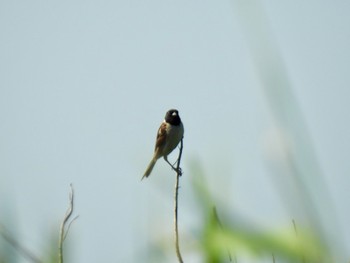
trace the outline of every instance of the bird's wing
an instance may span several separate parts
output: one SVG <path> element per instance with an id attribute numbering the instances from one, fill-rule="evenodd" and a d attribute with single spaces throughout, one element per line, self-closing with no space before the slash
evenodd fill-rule
<path id="1" fill-rule="evenodd" d="M 155 147 L 155 151 L 162 149 L 166 141 L 167 133 L 167 125 L 164 121 L 159 128 L 157 134 L 156 142 Z"/>

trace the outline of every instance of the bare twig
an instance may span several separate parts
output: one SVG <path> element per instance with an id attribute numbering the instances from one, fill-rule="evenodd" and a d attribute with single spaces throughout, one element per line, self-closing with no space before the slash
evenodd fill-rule
<path id="1" fill-rule="evenodd" d="M 178 157 L 176 170 L 177 176 L 176 175 L 175 193 L 174 197 L 175 201 L 174 219 L 175 231 L 175 244 L 177 257 L 179 262 L 182 263 L 183 263 L 183 260 L 181 254 L 179 245 L 178 228 L 178 195 L 179 183 L 179 179 L 182 174 L 181 168 L 180 167 L 180 163 L 182 154 L 183 146 L 183 139 L 181 139 L 180 146 L 179 156 Z"/>
<path id="2" fill-rule="evenodd" d="M 59 249 L 59 263 L 63 263 L 63 243 L 67 235 L 72 222 L 76 220 L 78 216 L 77 216 L 74 218 L 68 223 L 68 219 L 69 220 L 72 215 L 74 206 L 74 192 L 72 184 L 70 184 L 69 204 L 69 206 L 67 210 L 61 225 L 60 230 Z M 68 224 L 67 228 L 66 226 L 67 222 Z"/>
<path id="3" fill-rule="evenodd" d="M 42 263 L 42 261 L 30 251 L 22 245 L 12 236 L 6 231 L 5 227 L 0 224 L 0 235 L 15 249 L 24 257 L 28 260 L 35 263 Z"/>
<path id="4" fill-rule="evenodd" d="M 74 217 L 69 223 L 65 232 L 63 239 L 63 241 L 66 239 L 67 235 L 72 224 L 79 216 L 80 215 L 78 215 Z"/>

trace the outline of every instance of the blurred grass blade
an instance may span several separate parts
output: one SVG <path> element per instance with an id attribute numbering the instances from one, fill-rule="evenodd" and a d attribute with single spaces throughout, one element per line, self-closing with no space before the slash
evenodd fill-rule
<path id="1" fill-rule="evenodd" d="M 323 242 L 330 244 L 336 242 L 338 248 L 343 243 L 341 237 L 340 232 L 337 228 L 336 218 L 330 195 L 325 182 L 324 176 L 318 161 L 306 123 L 300 109 L 289 80 L 285 64 L 279 52 L 278 46 L 272 36 L 268 22 L 259 1 L 255 0 L 233 0 L 234 8 L 239 18 L 251 52 L 261 84 L 272 113 L 278 126 L 282 128 L 292 140 L 293 146 L 293 150 L 289 153 L 289 164 L 303 200 L 305 200 L 305 213 L 309 214 L 310 225 L 315 226 L 315 233 L 318 233 Z"/>

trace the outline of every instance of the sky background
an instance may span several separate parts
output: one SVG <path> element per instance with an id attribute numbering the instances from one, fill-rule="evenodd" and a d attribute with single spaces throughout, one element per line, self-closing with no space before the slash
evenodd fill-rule
<path id="1" fill-rule="evenodd" d="M 188 248 L 196 245 L 195 230 L 201 220 L 198 215 L 191 185 L 190 165 L 195 162 L 202 166 L 213 194 L 225 203 L 224 207 L 235 211 L 265 229 L 288 226 L 293 216 L 288 213 L 281 195 L 271 177 L 266 160 L 279 151 L 279 129 L 274 122 L 252 50 L 260 47 L 259 38 L 250 38 L 239 1 L 163 1 L 94 1 L 35 1 L 0 1 L 0 221 L 27 247 L 39 256 L 43 255 L 52 235 L 57 234 L 68 204 L 69 184 L 73 184 L 76 196 L 75 211 L 79 218 L 72 226 L 67 241 L 69 248 L 67 262 L 138 262 L 141 254 L 147 263 L 149 247 L 155 242 L 166 240 L 172 245 L 174 175 L 165 162 L 159 160 L 149 180 L 139 181 L 152 156 L 157 129 L 168 109 L 177 107 L 185 127 L 183 166 L 180 194 L 180 236 L 189 242 L 182 242 L 185 261 L 202 262 Z M 334 223 L 344 235 L 338 240 L 345 245 L 344 258 L 350 259 L 350 213 L 348 204 L 350 197 L 350 127 L 349 123 L 350 73 L 350 1 L 284 1 L 248 1 L 245 11 L 249 12 L 254 4 L 265 15 L 269 39 L 277 49 L 310 136 L 334 207 Z M 166 252 L 170 262 L 177 262 L 171 246 Z M 169 159 L 177 159 L 174 153 Z"/>

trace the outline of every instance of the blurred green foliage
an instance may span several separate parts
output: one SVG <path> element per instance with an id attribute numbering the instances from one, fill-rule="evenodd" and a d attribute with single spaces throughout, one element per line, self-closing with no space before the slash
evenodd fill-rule
<path id="1" fill-rule="evenodd" d="M 256 258 L 264 258 L 270 254 L 272 263 L 272 255 L 280 262 L 306 262 L 310 263 L 323 262 L 333 262 L 327 248 L 314 232 L 299 227 L 293 226 L 292 219 L 289 228 L 284 230 L 278 230 L 267 232 L 257 228 L 247 220 L 243 220 L 237 215 L 230 216 L 224 212 L 229 210 L 225 205 L 215 200 L 210 193 L 208 187 L 205 183 L 205 179 L 198 164 L 191 167 L 191 172 L 193 179 L 193 186 L 198 203 L 202 208 L 203 225 L 201 230 L 200 241 L 203 254 L 206 262 L 210 263 L 229 262 L 229 259 L 240 261 L 236 258 L 241 254 L 249 254 Z M 224 207 L 223 211 L 218 212 L 214 204 L 219 204 L 220 207 Z M 221 222 L 219 213 L 224 214 L 223 218 L 226 219 Z"/>

